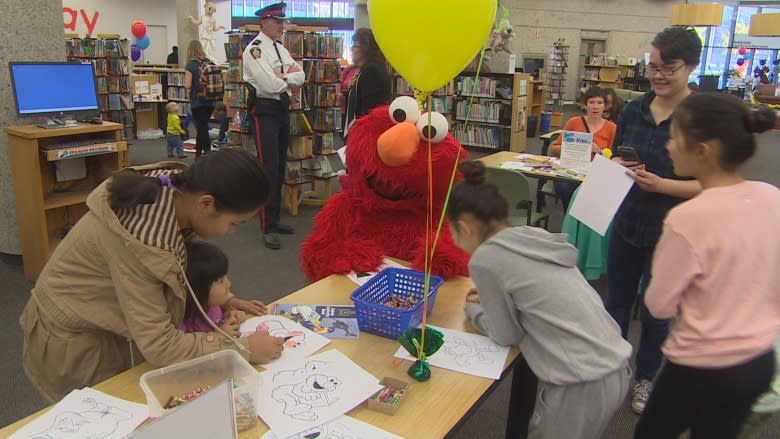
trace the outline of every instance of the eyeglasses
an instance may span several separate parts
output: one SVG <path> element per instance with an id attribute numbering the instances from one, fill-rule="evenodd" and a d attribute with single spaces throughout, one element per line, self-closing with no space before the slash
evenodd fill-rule
<path id="1" fill-rule="evenodd" d="M 652 64 L 647 64 L 647 72 L 648 76 L 652 76 L 656 74 L 654 73 L 660 72 L 662 76 L 667 77 L 672 75 L 676 72 L 684 67 L 686 63 L 682 63 L 676 67 L 668 66 L 659 66 Z"/>

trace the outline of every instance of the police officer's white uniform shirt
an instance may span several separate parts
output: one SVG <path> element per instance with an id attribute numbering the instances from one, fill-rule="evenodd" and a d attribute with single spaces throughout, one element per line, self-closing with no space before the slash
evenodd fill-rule
<path id="1" fill-rule="evenodd" d="M 302 86 L 306 76 L 299 65 L 298 72 L 288 72 L 292 65 L 298 65 L 290 55 L 287 49 L 280 42 L 276 42 L 281 60 L 284 64 L 284 71 L 287 76 L 287 82 L 279 78 L 274 73 L 282 73 L 282 65 L 273 46 L 274 42 L 271 38 L 261 31 L 246 47 L 243 53 L 243 79 L 256 88 L 256 97 L 279 100 L 279 95 L 283 92 L 289 93 L 289 86 Z"/>

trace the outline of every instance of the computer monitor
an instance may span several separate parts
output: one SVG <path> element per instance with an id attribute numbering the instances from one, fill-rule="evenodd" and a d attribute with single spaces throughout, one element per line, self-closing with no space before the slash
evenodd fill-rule
<path id="1" fill-rule="evenodd" d="M 529 56 L 525 56 L 523 59 L 523 68 L 525 72 L 531 74 L 538 79 L 539 70 L 544 68 L 545 62 L 545 57 Z"/>
<path id="2" fill-rule="evenodd" d="M 37 62 L 10 62 L 9 65 L 16 104 L 16 112 L 19 117 L 46 117 L 45 123 L 39 125 L 50 129 L 66 126 L 63 116 L 71 116 L 82 120 L 100 116 L 100 107 L 93 65 L 89 63 Z"/>

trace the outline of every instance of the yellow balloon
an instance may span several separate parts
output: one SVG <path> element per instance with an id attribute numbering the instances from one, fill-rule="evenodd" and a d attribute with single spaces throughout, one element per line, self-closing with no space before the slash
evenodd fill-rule
<path id="1" fill-rule="evenodd" d="M 497 0 L 368 0 L 368 12 L 372 30 L 379 46 L 388 61 L 414 88 L 426 92 L 432 92 L 444 85 L 462 71 L 482 48 L 492 29 L 497 7 Z"/>

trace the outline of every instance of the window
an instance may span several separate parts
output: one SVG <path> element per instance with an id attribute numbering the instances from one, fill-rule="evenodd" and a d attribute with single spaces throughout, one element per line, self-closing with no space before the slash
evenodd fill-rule
<path id="1" fill-rule="evenodd" d="M 286 15 L 290 17 L 307 18 L 354 18 L 354 8 L 350 0 L 287 0 L 287 11 Z M 254 17 L 255 11 L 271 4 L 277 3 L 280 0 L 232 0 L 232 15 L 235 17 Z"/>

